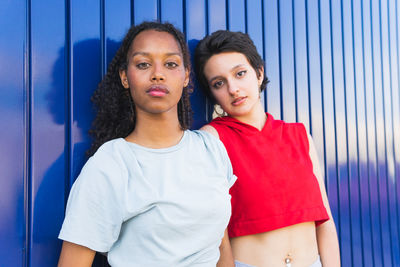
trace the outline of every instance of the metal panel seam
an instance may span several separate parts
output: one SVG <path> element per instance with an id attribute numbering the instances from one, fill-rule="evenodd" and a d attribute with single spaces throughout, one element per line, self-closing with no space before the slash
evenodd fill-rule
<path id="1" fill-rule="evenodd" d="M 205 20 L 206 26 L 205 24 L 206 31 L 206 35 L 209 35 L 210 34 L 209 15 L 209 0 L 205 0 Z"/>
<path id="2" fill-rule="evenodd" d="M 229 14 L 229 0 L 225 0 L 225 6 L 226 22 L 226 27 L 229 31 L 230 30 L 229 17 L 230 19 Z"/>
<path id="3" fill-rule="evenodd" d="M 372 4 L 372 0 L 370 2 L 370 11 L 369 9 L 371 21 L 370 19 L 371 48 L 371 52 L 372 70 L 372 85 L 374 98 L 373 100 L 374 104 L 373 106 L 374 114 L 375 136 L 375 159 L 377 163 L 377 167 L 375 171 L 375 172 L 377 179 L 377 184 L 378 204 L 377 206 L 379 215 L 379 221 L 380 237 L 379 235 L 381 246 L 380 244 L 381 250 L 381 258 L 380 260 L 383 265 L 384 261 L 383 257 L 384 253 L 383 248 L 382 229 L 381 214 L 382 214 L 381 209 L 379 204 L 380 198 L 379 172 L 378 169 L 379 164 L 378 159 L 377 138 L 377 132 L 376 125 L 377 117 L 376 119 L 375 88 L 375 70 L 373 66 L 375 65 L 374 48 L 374 44 L 373 39 L 374 41 L 373 24 Z"/>
<path id="4" fill-rule="evenodd" d="M 100 61 L 101 67 L 101 75 L 103 78 L 107 71 L 106 60 L 106 52 L 107 48 L 106 47 L 105 28 L 105 0 L 100 0 L 100 43 L 101 57 Z"/>
<path id="5" fill-rule="evenodd" d="M 333 100 L 332 98 L 333 106 L 333 115 L 334 125 L 335 145 L 337 146 L 338 142 L 337 137 L 337 123 L 336 112 L 335 85 L 335 76 L 334 65 L 335 63 L 333 57 L 334 59 L 334 53 L 333 34 L 332 23 L 333 25 L 332 16 L 332 3 L 333 2 L 329 1 L 329 20 L 330 26 L 329 24 L 330 30 L 330 47 L 331 47 L 330 51 L 332 74 L 332 90 Z M 340 191 L 339 185 L 341 184 L 337 181 L 336 188 L 337 186 L 338 216 L 337 220 L 339 223 L 339 238 L 341 235 L 341 224 L 340 226 L 341 219 L 341 215 L 340 211 L 341 205 L 340 203 L 341 201 L 339 193 Z M 339 169 L 338 160 L 338 156 L 337 147 L 336 146 L 335 152 L 335 167 L 337 171 Z M 340 172 L 336 171 L 336 180 L 339 181 L 339 173 Z"/>
<path id="6" fill-rule="evenodd" d="M 365 37 L 364 16 L 364 2 L 360 0 L 361 4 L 361 13 L 362 18 L 361 20 L 362 34 L 362 38 L 363 60 L 363 74 L 364 92 L 365 96 L 367 95 L 367 90 L 365 70 L 366 66 L 365 65 Z M 367 144 L 366 148 L 367 154 L 367 162 L 366 167 L 368 171 L 368 188 L 369 202 L 368 200 L 369 206 L 369 210 L 371 213 L 372 208 L 371 199 L 371 184 L 370 167 L 369 148 L 368 135 L 369 137 L 368 131 L 369 133 L 368 127 L 366 127 L 366 135 L 367 141 L 366 139 Z M 364 100 L 364 106 L 365 110 L 364 111 L 366 115 L 366 120 L 367 118 L 368 111 L 367 108 L 367 98 L 366 96 Z M 373 230 L 371 229 L 370 241 L 373 248 Z M 371 253 L 372 255 L 372 262 L 375 262 L 375 253 Z M 369 217 L 370 222 L 371 227 L 373 224 L 372 216 Z"/>
<path id="7" fill-rule="evenodd" d="M 359 135 L 359 131 L 358 127 L 355 127 L 357 139 L 356 141 L 357 163 L 358 188 L 359 192 L 358 197 L 358 204 L 362 205 L 361 191 L 360 172 L 360 164 Z M 352 36 L 353 66 L 353 70 L 354 76 L 356 73 L 356 66 L 355 47 L 354 24 L 354 15 L 353 0 L 351 0 L 351 20 L 352 24 L 351 26 Z M 357 98 L 357 86 L 356 79 L 354 77 L 353 82 L 355 97 L 355 122 L 357 126 L 359 125 L 358 116 L 358 105 L 356 100 Z M 361 265 L 364 266 L 364 243 L 363 228 L 363 224 L 360 220 L 360 228 L 361 236 L 360 234 L 361 242 Z M 362 218 L 362 211 L 361 206 L 358 211 L 359 215 L 359 218 Z M 364 55 L 364 49 L 362 53 Z M 364 69 L 363 72 L 364 74 Z M 353 263 L 354 266 L 354 262 Z"/>
<path id="8" fill-rule="evenodd" d="M 262 22 L 262 26 L 261 24 L 262 30 L 262 49 L 263 53 L 262 57 L 263 57 L 264 64 L 263 69 L 264 67 L 264 76 L 268 77 L 266 73 L 266 65 L 265 61 L 266 57 L 266 46 L 265 29 L 265 25 L 264 6 L 264 0 L 261 0 L 261 4 Z M 267 98 L 266 100 L 267 95 L 266 92 L 267 90 L 265 89 L 263 93 L 262 91 L 264 98 L 264 109 L 267 110 Z M 228 17 L 228 12 L 225 13 L 227 14 L 226 16 Z"/>
<path id="9" fill-rule="evenodd" d="M 347 163 L 346 161 L 348 180 L 347 178 L 348 194 L 348 200 L 349 198 L 348 207 L 350 216 L 349 217 L 350 239 L 350 244 L 351 258 L 352 266 L 355 266 L 354 261 L 353 252 L 354 254 L 353 245 L 354 247 L 353 233 L 352 224 L 353 226 L 352 218 L 351 213 L 352 215 L 351 195 L 350 188 L 351 188 L 350 184 L 351 176 L 351 168 L 349 160 L 350 159 L 349 142 L 349 126 L 347 104 L 347 95 L 344 91 L 344 107 L 346 131 L 346 147 Z M 347 88 L 347 75 L 345 67 L 345 63 L 346 53 L 345 46 L 344 41 L 345 43 L 344 29 L 343 6 L 343 0 L 340 1 L 341 23 L 341 27 L 342 43 L 341 41 L 342 48 L 342 52 L 343 70 L 342 68 L 343 76 L 343 84 L 345 91 Z"/>
<path id="10" fill-rule="evenodd" d="M 131 6 L 130 12 L 131 14 L 130 13 L 131 21 L 131 25 L 134 25 L 135 19 L 134 13 L 134 9 L 135 3 L 134 5 L 134 0 L 130 0 Z"/>
<path id="11" fill-rule="evenodd" d="M 392 72 L 392 59 L 390 51 L 391 52 L 392 50 L 391 41 L 390 20 L 390 3 L 387 3 L 387 13 L 388 35 L 388 40 L 389 58 L 388 56 L 389 61 L 390 81 L 390 92 L 391 108 L 392 126 L 391 124 L 392 138 L 392 144 L 393 148 L 392 148 L 394 164 L 394 184 L 395 186 L 394 191 L 396 195 L 395 196 L 395 200 L 397 199 L 396 188 L 397 188 L 396 183 L 398 182 L 396 178 L 396 174 L 397 172 L 396 168 L 397 166 L 396 162 L 395 147 L 395 140 L 394 142 L 395 135 L 395 131 L 394 126 L 395 122 L 393 119 L 395 118 L 394 114 L 393 93 L 393 84 L 392 77 L 393 79 Z M 395 208 L 395 212 L 396 226 L 398 226 L 394 228 L 398 228 L 399 224 L 399 218 L 398 209 L 397 207 L 399 203 L 398 199 L 396 202 Z M 394 258 L 394 255 L 392 255 L 392 263 L 396 262 Z M 395 4 L 397 4 L 397 1 L 395 1 Z M 399 233 L 398 230 L 397 233 Z M 388 178 L 389 180 L 389 175 Z"/>
<path id="12" fill-rule="evenodd" d="M 318 2 L 318 19 L 319 23 L 318 27 L 319 31 L 319 56 L 320 56 L 319 60 L 321 70 L 320 73 L 320 81 L 322 109 L 322 122 L 323 128 L 322 126 L 323 136 L 323 140 L 324 152 L 323 159 L 324 157 L 324 162 L 325 178 L 324 176 L 325 188 L 327 184 L 326 181 L 327 174 L 326 176 L 327 166 L 327 158 L 326 145 L 325 124 L 325 108 L 323 102 L 324 97 L 323 82 L 324 81 L 323 72 L 324 64 L 323 66 L 322 40 L 321 31 L 322 33 L 321 19 L 321 4 L 319 0 Z"/>
<path id="13" fill-rule="evenodd" d="M 293 40 L 292 44 L 293 50 L 293 67 L 294 81 L 294 85 L 295 105 L 295 114 L 296 122 L 298 122 L 298 97 L 297 78 L 297 71 L 296 48 L 296 44 L 295 46 L 296 41 L 296 37 L 295 16 L 295 5 L 294 1 L 296 0 L 292 0 L 292 36 Z"/>
<path id="14" fill-rule="evenodd" d="M 281 60 L 282 58 L 281 53 L 282 55 L 281 46 L 281 34 L 280 11 L 280 1 L 277 1 L 277 12 L 278 30 L 278 49 L 279 67 L 279 85 L 282 86 L 282 67 Z M 283 97 L 281 93 L 280 96 L 280 106 L 281 118 L 284 118 L 283 99 Z M 279 90 L 282 91 L 282 88 Z"/>
<path id="15" fill-rule="evenodd" d="M 312 136 L 313 131 L 312 114 L 312 110 L 311 106 L 312 106 L 311 88 L 310 67 L 310 55 L 309 50 L 310 52 L 309 41 L 309 29 L 308 24 L 309 26 L 309 22 L 308 15 L 309 17 L 308 10 L 308 0 L 305 0 L 305 22 L 306 28 L 305 26 L 306 36 L 306 49 L 307 55 L 306 59 L 307 67 L 307 82 L 308 86 L 307 90 L 308 94 L 308 111 L 310 135 Z"/>
<path id="16" fill-rule="evenodd" d="M 396 57 L 397 62 L 398 70 L 397 68 L 398 73 L 398 77 L 400 77 L 399 57 L 400 56 L 399 49 L 399 40 L 398 31 L 399 33 L 398 22 L 399 24 L 398 18 L 399 14 L 397 13 L 398 9 L 398 1 L 395 1 L 395 11 L 396 17 L 395 15 L 396 23 L 396 43 L 397 59 Z M 398 188 L 399 188 L 396 184 L 400 182 L 397 178 L 395 181 L 396 188 L 395 186 L 397 202 L 396 200 L 396 202 L 397 210 L 396 208 L 397 214 L 397 219 L 398 223 L 397 227 L 398 229 L 398 233 L 400 233 L 400 216 L 399 212 L 400 208 L 400 192 L 398 192 Z M 395 171 L 396 177 L 400 177 L 400 169 L 397 169 L 398 164 L 396 162 L 395 167 Z M 397 89 L 398 88 L 399 90 L 400 86 L 400 79 L 398 79 Z M 394 153 L 396 153 L 396 151 L 394 148 Z M 398 104 L 400 107 L 400 102 Z M 395 145 L 395 143 L 392 144 Z"/>
<path id="17" fill-rule="evenodd" d="M 162 15 L 161 4 L 161 0 L 157 0 L 157 21 L 161 21 Z"/>
<path id="18" fill-rule="evenodd" d="M 182 21 L 183 27 L 183 31 L 185 38 L 185 39 L 188 43 L 187 37 L 188 39 L 187 30 L 187 26 L 186 24 L 187 20 L 186 11 L 187 5 L 186 0 L 183 0 L 182 7 L 182 13 L 183 23 Z"/>
<path id="19" fill-rule="evenodd" d="M 31 192 L 32 188 L 31 179 L 31 129 L 32 94 L 31 89 L 32 78 L 31 76 L 32 72 L 31 67 L 31 0 L 26 0 L 26 25 L 25 31 L 26 31 L 24 63 L 24 92 L 25 96 L 24 115 L 24 126 L 25 130 L 24 139 L 24 195 L 24 233 L 25 237 L 24 246 L 23 262 L 26 267 L 30 265 L 31 232 Z"/>
<path id="20" fill-rule="evenodd" d="M 72 173 L 71 168 L 72 156 L 71 149 L 71 107 L 71 97 L 70 93 L 72 85 L 72 73 L 71 69 L 72 63 L 71 27 L 72 26 L 71 11 L 71 0 L 66 0 L 65 3 L 65 22 L 66 26 L 65 35 L 65 57 L 64 64 L 66 64 L 65 68 L 65 85 L 64 90 L 65 100 L 65 122 L 67 127 L 65 127 L 65 140 L 64 144 L 65 162 L 65 168 L 66 172 L 64 178 L 65 179 L 64 188 L 65 192 L 64 197 L 64 205 L 66 206 L 71 185 L 72 181 L 70 178 Z"/>
<path id="21" fill-rule="evenodd" d="M 388 167 L 387 148 L 386 129 L 387 119 L 385 115 L 385 111 L 383 107 L 382 113 L 383 111 L 383 122 L 384 128 L 383 126 L 384 135 L 383 133 L 384 138 L 384 142 L 385 154 L 384 158 L 385 162 L 386 184 L 386 201 L 388 214 L 388 218 L 390 242 L 390 251 L 392 252 L 393 250 L 393 243 L 391 223 L 391 213 L 389 199 L 389 183 L 388 179 L 389 179 Z M 384 69 L 383 62 L 383 48 L 382 37 L 383 39 L 382 32 L 382 1 L 379 1 L 379 31 L 380 33 L 379 38 L 380 46 L 381 68 L 381 72 L 382 80 L 381 78 L 382 94 L 382 104 L 384 108 L 385 106 L 385 95 L 384 72 L 383 67 Z M 390 253 L 391 255 L 391 262 L 394 263 L 393 253 Z M 389 67 L 389 72 L 391 72 L 391 70 Z"/>
<path id="22" fill-rule="evenodd" d="M 245 1 L 244 5 L 245 9 L 244 11 L 245 19 L 245 32 L 248 33 L 248 16 L 247 12 L 248 12 L 247 4 L 247 0 L 243 0 Z"/>

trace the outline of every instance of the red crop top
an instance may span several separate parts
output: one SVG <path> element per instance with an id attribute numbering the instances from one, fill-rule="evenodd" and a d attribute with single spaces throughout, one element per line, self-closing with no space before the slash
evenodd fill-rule
<path id="1" fill-rule="evenodd" d="M 286 123 L 280 120 L 276 120 L 267 112 L 267 121 L 261 131 L 254 127 L 230 117 L 215 118 L 210 124 L 218 131 L 220 139 L 225 145 L 233 167 L 233 172 L 239 178 L 229 191 L 232 197 L 232 215 L 228 227 L 229 236 L 233 237 L 254 234 L 268 231 L 303 222 L 314 221 L 318 225 L 329 219 L 328 215 L 323 203 L 318 182 L 313 172 L 313 166 L 309 154 L 309 147 L 307 135 L 304 125 L 299 123 Z"/>

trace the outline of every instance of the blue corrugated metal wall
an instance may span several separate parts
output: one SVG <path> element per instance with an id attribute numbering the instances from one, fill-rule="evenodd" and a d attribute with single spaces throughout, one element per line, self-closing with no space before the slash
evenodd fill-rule
<path id="1" fill-rule="evenodd" d="M 326 176 L 326 184 L 333 214 L 338 229 L 343 266 L 400 266 L 400 105 L 399 74 L 400 4 L 395 0 L 279 0 L 123 0 L 117 1 L 99 0 L 62 0 L 42 1 L 2 0 L 0 4 L 0 260 L 0 266 L 55 266 L 61 245 L 56 237 L 63 219 L 65 204 L 69 189 L 85 160 L 84 153 L 90 143 L 86 133 L 93 117 L 89 97 L 104 73 L 124 34 L 131 24 L 157 19 L 171 22 L 185 32 L 191 50 L 204 35 L 220 28 L 248 32 L 266 61 L 266 72 L 271 81 L 263 100 L 268 111 L 278 118 L 303 122 L 313 135 Z M 204 96 L 197 89 L 192 97 L 195 114 L 195 128 L 201 126 L 210 116 Z"/>

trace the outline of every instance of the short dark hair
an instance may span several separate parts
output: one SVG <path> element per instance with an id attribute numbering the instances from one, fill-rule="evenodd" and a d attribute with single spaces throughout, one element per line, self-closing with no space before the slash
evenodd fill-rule
<path id="1" fill-rule="evenodd" d="M 213 55 L 225 52 L 237 52 L 243 54 L 256 72 L 258 78 L 261 74 L 260 71 L 264 66 L 264 62 L 258 52 L 256 47 L 248 34 L 240 32 L 234 32 L 226 30 L 219 30 L 204 38 L 199 42 L 195 50 L 194 57 L 196 77 L 202 89 L 211 100 L 215 103 L 215 99 L 211 92 L 206 78 L 204 72 L 204 68 L 207 62 Z M 266 88 L 266 84 L 269 82 L 267 77 L 264 74 L 264 79 L 260 87 L 260 91 L 262 91 Z"/>
<path id="2" fill-rule="evenodd" d="M 183 34 L 170 23 L 150 22 L 145 22 L 131 27 L 123 39 L 122 43 L 108 67 L 107 73 L 99 84 L 91 99 L 95 106 L 97 113 L 89 133 L 93 139 L 92 147 L 87 152 L 88 156 L 93 155 L 101 145 L 108 141 L 113 139 L 127 136 L 134 130 L 136 121 L 135 106 L 129 89 L 122 86 L 119 74 L 121 70 L 126 70 L 128 65 L 128 54 L 134 40 L 139 33 L 148 30 L 170 33 L 178 43 L 182 53 L 184 66 L 190 73 L 191 67 L 189 50 Z M 192 117 L 192 111 L 189 99 L 190 94 L 192 90 L 190 82 L 189 85 L 183 88 L 182 96 L 178 103 L 178 117 L 181 128 L 185 130 L 190 128 Z"/>

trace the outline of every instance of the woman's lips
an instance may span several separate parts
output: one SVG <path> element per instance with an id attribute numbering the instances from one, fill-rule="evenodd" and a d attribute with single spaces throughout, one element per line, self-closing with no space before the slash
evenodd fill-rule
<path id="1" fill-rule="evenodd" d="M 231 103 L 233 106 L 237 106 L 241 104 L 245 101 L 247 97 L 237 97 L 239 98 L 235 98 L 233 102 Z"/>
<path id="2" fill-rule="evenodd" d="M 169 91 L 165 86 L 159 85 L 155 85 L 157 86 L 152 86 L 145 92 L 151 96 L 156 97 L 162 97 L 168 94 L 169 92 Z"/>

